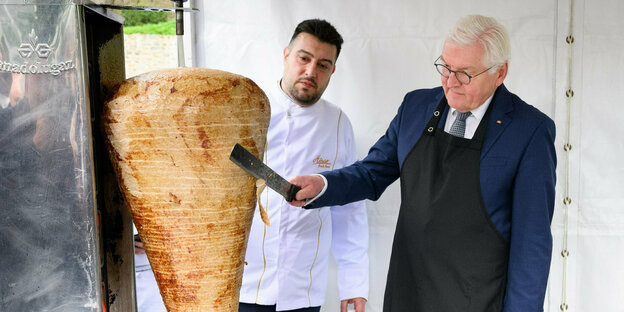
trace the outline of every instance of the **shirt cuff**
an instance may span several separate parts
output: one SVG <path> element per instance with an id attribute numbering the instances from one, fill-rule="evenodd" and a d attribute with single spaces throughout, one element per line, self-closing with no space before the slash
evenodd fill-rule
<path id="1" fill-rule="evenodd" d="M 324 186 L 322 190 L 314 198 L 307 200 L 304 206 L 308 206 L 309 205 L 317 199 L 324 194 L 327 189 L 328 185 L 327 179 L 322 175 L 320 174 L 314 174 L 312 175 L 319 176 L 322 178 L 324 182 Z"/>

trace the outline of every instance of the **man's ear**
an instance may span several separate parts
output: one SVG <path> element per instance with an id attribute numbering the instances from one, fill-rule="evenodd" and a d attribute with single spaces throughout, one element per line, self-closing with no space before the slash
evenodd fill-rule
<path id="1" fill-rule="evenodd" d="M 332 74 L 334 73 L 336 69 L 336 65 L 335 64 L 333 65 Z"/>
<path id="2" fill-rule="evenodd" d="M 497 73 L 496 85 L 497 87 L 501 85 L 506 77 L 508 70 L 508 62 L 506 62 L 502 65 L 498 67 L 496 75 Z"/>
<path id="3" fill-rule="evenodd" d="M 289 46 L 286 46 L 283 50 L 283 61 L 286 62 L 286 60 L 290 53 L 289 48 Z"/>

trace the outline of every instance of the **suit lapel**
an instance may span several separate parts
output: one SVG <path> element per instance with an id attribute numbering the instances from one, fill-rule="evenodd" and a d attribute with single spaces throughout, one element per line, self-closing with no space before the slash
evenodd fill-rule
<path id="1" fill-rule="evenodd" d="M 512 96 L 503 83 L 496 91 L 491 103 L 492 109 L 487 128 L 481 152 L 481 159 L 483 159 L 500 136 L 511 123 L 513 120 L 512 115 L 513 107 Z"/>

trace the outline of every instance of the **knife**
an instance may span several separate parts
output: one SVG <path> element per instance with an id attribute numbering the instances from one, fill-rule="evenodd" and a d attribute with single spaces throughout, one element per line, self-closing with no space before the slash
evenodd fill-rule
<path id="1" fill-rule="evenodd" d="M 258 179 L 263 179 L 268 187 L 274 190 L 285 198 L 287 202 L 295 201 L 295 195 L 301 188 L 298 186 L 290 183 L 261 161 L 238 143 L 236 143 L 233 148 L 230 155 L 230 160 L 251 175 Z"/>

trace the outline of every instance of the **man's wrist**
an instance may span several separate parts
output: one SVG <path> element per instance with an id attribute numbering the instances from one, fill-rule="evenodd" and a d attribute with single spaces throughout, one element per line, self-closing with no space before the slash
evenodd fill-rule
<path id="1" fill-rule="evenodd" d="M 307 200 L 305 206 L 309 205 L 317 199 L 324 194 L 327 189 L 328 185 L 327 179 L 322 175 L 320 174 L 313 174 L 313 175 L 321 177 L 323 179 L 324 185 L 323 189 L 313 198 L 309 200 Z"/>

